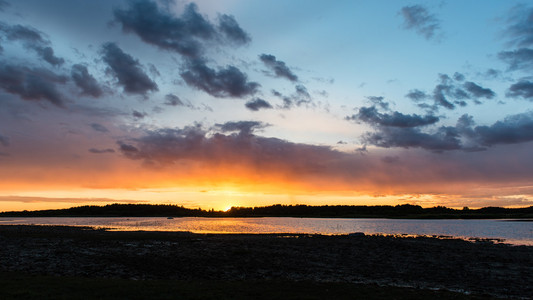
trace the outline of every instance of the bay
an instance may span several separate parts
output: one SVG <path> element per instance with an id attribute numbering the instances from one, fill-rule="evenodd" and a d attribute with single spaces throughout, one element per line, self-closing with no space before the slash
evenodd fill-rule
<path id="1" fill-rule="evenodd" d="M 490 219 L 476 220 L 463 220 L 394 219 L 362 218 L 349 219 L 331 218 L 300 218 L 278 217 L 250 218 L 211 218 L 189 217 L 169 219 L 160 217 L 68 217 L 54 218 L 50 217 L 36 218 L 8 218 L 2 217 L 0 221 L 0 225 L 53 225 L 86 226 L 124 231 L 186 231 L 196 233 L 249 233 L 254 234 L 277 233 L 323 234 L 328 235 L 357 233 L 372 234 L 401 235 L 415 235 L 449 237 L 468 239 L 493 239 L 516 245 L 533 245 L 533 220 L 494 220 Z"/>

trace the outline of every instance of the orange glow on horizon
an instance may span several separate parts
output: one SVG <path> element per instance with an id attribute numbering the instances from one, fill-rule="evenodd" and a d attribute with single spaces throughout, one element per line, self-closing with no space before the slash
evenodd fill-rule
<path id="1" fill-rule="evenodd" d="M 157 168 L 144 166 L 135 161 L 121 159 L 115 161 L 104 170 L 87 162 L 74 168 L 56 166 L 51 173 L 49 168 L 30 166 L 6 166 L 0 170 L 0 211 L 50 209 L 86 205 L 103 205 L 113 203 L 140 203 L 175 204 L 190 208 L 225 210 L 233 206 L 263 206 L 276 204 L 341 205 L 379 205 L 416 204 L 426 207 L 441 205 L 458 208 L 465 206 L 474 207 L 491 206 L 497 200 L 500 206 L 526 206 L 532 199 L 522 190 L 533 189 L 527 184 L 513 183 L 494 185 L 472 181 L 443 182 L 422 174 L 415 180 L 389 174 L 380 170 L 365 173 L 365 177 L 335 175 L 293 170 L 281 165 L 273 165 L 264 170 L 259 170 L 250 162 L 234 164 L 224 163 L 212 164 L 196 162 L 177 164 Z"/>
<path id="2" fill-rule="evenodd" d="M 439 205 L 455 208 L 461 208 L 465 206 L 472 208 L 478 208 L 491 205 L 482 199 L 477 201 L 466 199 L 458 195 L 413 194 L 391 195 L 364 195 L 331 193 L 297 194 L 285 194 L 247 192 L 225 189 L 202 188 L 185 188 L 130 190 L 88 190 L 52 191 L 12 192 L 8 195 L 0 193 L 0 211 L 29 210 L 56 209 L 87 205 L 103 205 L 115 203 L 166 204 L 182 206 L 189 208 L 199 208 L 207 210 L 212 209 L 225 212 L 233 207 L 243 207 L 266 206 L 277 204 L 290 205 L 304 204 L 309 205 L 389 205 L 408 204 L 419 205 L 423 207 L 431 207 Z M 512 204 L 506 207 L 523 207 L 528 205 Z M 531 201 L 527 196 L 518 195 L 514 198 L 519 200 L 525 197 Z M 496 197 L 488 200 L 498 200 Z"/>

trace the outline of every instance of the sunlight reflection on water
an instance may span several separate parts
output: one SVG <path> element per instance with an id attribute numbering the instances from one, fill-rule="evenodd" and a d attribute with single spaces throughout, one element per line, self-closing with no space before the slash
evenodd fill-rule
<path id="1" fill-rule="evenodd" d="M 317 234 L 347 234 L 355 232 L 362 232 L 366 234 L 399 234 L 439 236 L 448 236 L 464 238 L 478 238 L 503 239 L 508 243 L 524 245 L 533 245 L 533 222 L 505 220 L 417 220 L 395 219 L 360 219 L 284 218 L 271 217 L 261 218 L 199 218 L 191 217 L 170 219 L 158 217 L 83 218 L 0 218 L 0 224 L 68 225 L 73 226 L 87 226 L 126 231 L 187 231 L 197 233 L 298 233 Z"/>

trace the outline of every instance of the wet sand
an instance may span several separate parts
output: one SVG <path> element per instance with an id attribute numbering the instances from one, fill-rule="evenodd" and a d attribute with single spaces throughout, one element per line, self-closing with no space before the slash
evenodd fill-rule
<path id="1" fill-rule="evenodd" d="M 373 235 L 335 236 L 262 234 L 258 235 L 236 234 L 196 234 L 180 232 L 113 232 L 76 227 L 47 226 L 3 225 L 0 230 L 0 271 L 61 276 L 77 276 L 97 278 L 205 280 L 266 280 L 367 283 L 449 290 L 485 294 L 500 297 L 527 298 L 533 294 L 533 246 L 512 246 L 484 241 L 472 242 L 456 239 L 442 239 L 423 237 L 397 237 Z"/>

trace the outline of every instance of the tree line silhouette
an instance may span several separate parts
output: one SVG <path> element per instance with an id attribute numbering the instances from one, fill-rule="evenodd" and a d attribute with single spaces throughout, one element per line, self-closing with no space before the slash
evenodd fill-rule
<path id="1" fill-rule="evenodd" d="M 424 208 L 418 205 L 407 204 L 392 206 L 388 205 L 372 206 L 332 205 L 315 206 L 305 205 L 284 205 L 278 204 L 269 206 L 253 207 L 233 207 L 227 211 L 221 211 L 186 208 L 182 206 L 162 204 L 111 204 L 103 206 L 90 205 L 74 207 L 65 209 L 26 211 L 17 211 L 1 212 L 0 217 L 123 217 L 302 217 L 335 218 L 421 218 L 425 219 L 438 218 L 454 218 L 469 219 L 492 218 L 533 218 L 533 206 L 520 208 L 487 207 L 476 209 L 470 209 L 466 206 L 462 209 L 456 209 L 439 206 Z"/>

